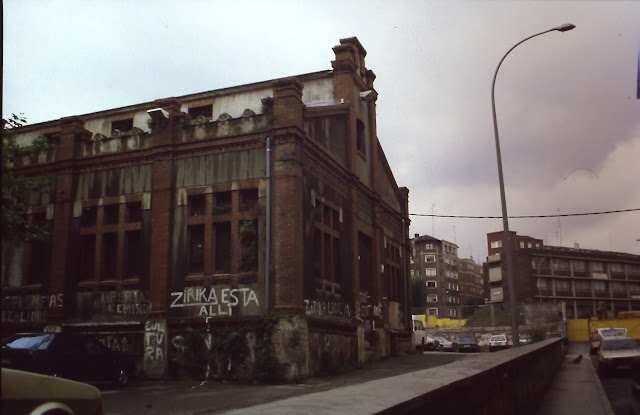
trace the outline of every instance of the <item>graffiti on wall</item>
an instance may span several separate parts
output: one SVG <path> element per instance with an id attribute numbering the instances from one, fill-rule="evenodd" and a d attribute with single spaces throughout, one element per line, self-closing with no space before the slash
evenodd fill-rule
<path id="1" fill-rule="evenodd" d="M 129 353 L 133 353 L 132 341 L 125 335 L 98 335 L 97 338 L 103 345 L 111 350 L 116 352 Z"/>
<path id="2" fill-rule="evenodd" d="M 372 331 L 376 329 L 376 320 L 380 320 L 382 317 L 382 304 L 371 304 L 371 298 L 367 292 L 360 292 L 360 317 L 363 321 L 365 326 L 365 331 Z"/>
<path id="3" fill-rule="evenodd" d="M 240 288 L 204 287 L 188 287 L 181 291 L 171 293 L 171 308 L 197 308 L 199 316 L 211 317 L 220 316 L 232 316 L 235 308 L 240 308 L 245 309 L 259 306 L 259 300 L 254 290 L 246 287 Z"/>
<path id="4" fill-rule="evenodd" d="M 351 312 L 349 304 L 341 302 L 322 301 L 305 299 L 304 301 L 305 309 L 305 313 L 308 315 L 332 315 L 346 317 L 351 317 Z"/>
<path id="5" fill-rule="evenodd" d="M 45 322 L 47 312 L 49 311 L 63 308 L 63 294 L 44 295 L 7 296 L 2 298 L 2 323 L 32 323 Z"/>
<path id="6" fill-rule="evenodd" d="M 150 311 L 151 305 L 147 295 L 143 291 L 137 290 L 122 290 L 118 291 L 108 291 L 100 293 L 100 304 L 101 312 L 107 314 L 117 314 L 133 316 L 144 316 Z"/>
<path id="7" fill-rule="evenodd" d="M 145 324 L 145 358 L 151 361 L 164 362 L 164 354 L 166 334 L 166 323 L 163 321 L 147 321 Z"/>

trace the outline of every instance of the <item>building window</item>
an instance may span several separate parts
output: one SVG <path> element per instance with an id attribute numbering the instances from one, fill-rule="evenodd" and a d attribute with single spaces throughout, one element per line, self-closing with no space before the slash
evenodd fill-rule
<path id="1" fill-rule="evenodd" d="M 314 272 L 314 285 L 316 292 L 337 296 L 341 296 L 342 271 L 340 249 L 340 217 L 339 210 L 334 206 L 327 202 L 323 202 L 316 200 L 314 219 L 314 233 L 315 249 Z"/>
<path id="2" fill-rule="evenodd" d="M 126 119 L 115 121 L 114 120 L 111 124 L 111 133 L 113 136 L 113 133 L 117 130 L 121 131 L 122 132 L 127 132 L 133 129 L 133 118 L 128 118 L 130 119 Z"/>
<path id="3" fill-rule="evenodd" d="M 141 195 L 137 195 L 130 198 L 135 199 L 122 203 L 107 203 L 98 206 L 97 201 L 87 201 L 81 212 L 80 220 L 79 281 L 91 281 L 120 280 L 124 278 L 138 278 L 144 271 L 145 255 L 142 240 L 142 212 Z"/>
<path id="4" fill-rule="evenodd" d="M 625 283 L 615 281 L 610 284 L 612 284 L 611 287 L 612 291 L 618 293 L 622 293 L 626 292 L 626 287 Z"/>
<path id="5" fill-rule="evenodd" d="M 568 291 L 571 289 L 571 285 L 569 280 L 559 279 L 555 281 L 555 286 L 556 290 L 563 291 Z"/>
<path id="6" fill-rule="evenodd" d="M 214 259 L 213 270 L 215 274 L 227 274 L 232 272 L 231 265 L 231 258 L 232 254 L 231 249 L 231 222 L 218 222 L 213 225 L 214 233 Z"/>
<path id="7" fill-rule="evenodd" d="M 554 258 L 552 262 L 553 264 L 553 269 L 556 270 L 569 270 L 570 264 L 569 260 L 564 259 Z"/>
<path id="8" fill-rule="evenodd" d="M 128 279 L 135 278 L 139 278 L 143 275 L 144 255 L 141 234 L 140 230 L 125 231 L 124 242 L 124 277 Z"/>
<path id="9" fill-rule="evenodd" d="M 366 132 L 364 123 L 360 120 L 359 119 L 356 121 L 357 133 L 357 151 L 363 155 L 367 154 L 366 153 Z"/>
<path id="10" fill-rule="evenodd" d="M 385 254 L 385 261 L 383 269 L 382 282 L 383 298 L 396 301 L 399 300 L 400 286 L 400 249 L 398 245 L 388 242 Z"/>
<path id="11" fill-rule="evenodd" d="M 240 272 L 254 272 L 258 270 L 258 237 L 257 220 L 247 220 L 241 221 L 240 226 L 241 255 L 240 268 Z"/>
<path id="12" fill-rule="evenodd" d="M 79 279 L 82 281 L 94 280 L 94 267 L 96 234 L 91 234 L 89 235 L 83 235 L 80 237 L 79 268 L 80 272 Z"/>
<path id="13" fill-rule="evenodd" d="M 521 247 L 519 248 L 524 248 L 525 246 L 525 245 L 524 241 L 520 241 L 519 246 Z"/>
<path id="14" fill-rule="evenodd" d="M 436 268 L 428 268 L 425 270 L 426 276 L 436 276 Z"/>
<path id="15" fill-rule="evenodd" d="M 192 225 L 187 228 L 188 249 L 187 256 L 187 274 L 202 273 L 204 270 L 204 225 Z"/>
<path id="16" fill-rule="evenodd" d="M 437 288 L 437 281 L 433 280 L 429 280 L 427 281 L 426 282 L 426 287 L 429 288 Z"/>
<path id="17" fill-rule="evenodd" d="M 206 188 L 189 189 L 187 198 L 186 215 L 187 257 L 185 265 L 187 274 L 192 276 L 232 274 L 258 271 L 258 217 L 255 209 L 246 209 L 246 206 L 253 206 L 257 203 L 258 187 L 244 187 L 233 191 L 223 190 L 206 193 Z"/>
<path id="18" fill-rule="evenodd" d="M 31 239 L 28 243 L 27 261 L 28 263 L 26 276 L 27 278 L 26 284 L 40 284 L 49 280 L 50 276 L 51 254 L 52 245 L 50 239 Z M 26 218 L 29 225 L 34 225 L 46 231 L 51 231 L 51 222 L 47 221 L 45 212 L 35 213 Z"/>
<path id="19" fill-rule="evenodd" d="M 436 303 L 438 301 L 437 294 L 428 294 L 427 297 L 427 303 Z"/>
<path id="20" fill-rule="evenodd" d="M 503 247 L 502 246 L 502 241 L 500 240 L 496 241 L 491 241 L 490 244 L 490 248 L 494 249 Z"/>
<path id="21" fill-rule="evenodd" d="M 434 249 L 434 244 L 432 243 L 426 243 L 424 247 L 425 251 L 433 251 Z"/>
<path id="22" fill-rule="evenodd" d="M 593 281 L 593 285 L 594 291 L 603 292 L 607 291 L 606 290 L 606 282 L 604 281 Z"/>
<path id="23" fill-rule="evenodd" d="M 425 255 L 425 262 L 428 263 L 435 263 L 436 261 L 436 256 L 434 255 Z"/>
<path id="24" fill-rule="evenodd" d="M 202 115 L 208 119 L 211 119 L 213 116 L 213 106 L 214 105 L 210 104 L 209 105 L 197 106 L 188 108 L 188 113 L 191 117 L 195 118 Z"/>
<path id="25" fill-rule="evenodd" d="M 430 316 L 438 316 L 438 309 L 436 308 L 428 308 L 427 310 L 427 314 Z"/>
<path id="26" fill-rule="evenodd" d="M 598 272 L 602 272 L 604 271 L 604 267 L 602 262 L 600 262 L 592 261 L 591 264 L 592 271 Z"/>
<path id="27" fill-rule="evenodd" d="M 619 263 L 610 263 L 610 270 L 613 274 L 613 272 L 618 273 L 622 273 L 624 272 L 624 268 L 623 264 Z"/>
<path id="28" fill-rule="evenodd" d="M 116 279 L 117 263 L 118 232 L 102 233 L 101 250 L 101 280 L 112 280 Z"/>
<path id="29" fill-rule="evenodd" d="M 584 271 L 586 270 L 585 263 L 583 260 L 572 260 L 572 264 L 574 271 Z"/>

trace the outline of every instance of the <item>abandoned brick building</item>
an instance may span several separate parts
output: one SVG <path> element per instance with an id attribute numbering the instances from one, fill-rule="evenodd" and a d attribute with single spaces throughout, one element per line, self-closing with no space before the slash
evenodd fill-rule
<path id="1" fill-rule="evenodd" d="M 339 41 L 331 70 L 160 100 L 25 126 L 18 130 L 18 143 L 26 143 L 42 133 L 50 140 L 47 151 L 15 165 L 15 171 L 28 176 L 51 174 L 56 178 L 55 189 L 48 194 L 32 194 L 26 220 L 50 225 L 51 240 L 2 243 L 2 335 L 18 331 L 62 330 L 96 334 L 106 346 L 137 356 L 139 374 L 152 378 L 174 374 L 247 378 L 270 374 L 286 379 L 302 378 L 411 349 L 407 302 L 408 189 L 398 187 L 376 136 L 374 73 L 365 67 L 365 50 L 355 37 Z"/>

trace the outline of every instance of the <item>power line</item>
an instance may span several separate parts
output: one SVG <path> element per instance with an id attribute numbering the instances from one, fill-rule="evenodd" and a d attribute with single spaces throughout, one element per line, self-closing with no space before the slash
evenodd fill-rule
<path id="1" fill-rule="evenodd" d="M 578 216 L 600 215 L 607 214 L 620 213 L 636 211 L 640 211 L 640 208 L 635 208 L 633 209 L 627 209 L 597 212 L 579 213 L 560 214 L 544 215 L 531 215 L 509 216 L 510 219 L 518 219 L 541 218 L 567 217 Z M 447 215 L 425 214 L 410 213 L 409 216 L 416 216 L 444 218 L 480 219 L 502 219 L 502 216 L 481 216 L 459 215 Z"/>

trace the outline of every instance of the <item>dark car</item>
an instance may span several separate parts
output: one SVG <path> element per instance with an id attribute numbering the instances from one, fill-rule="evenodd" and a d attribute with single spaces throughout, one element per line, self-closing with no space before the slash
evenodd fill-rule
<path id="1" fill-rule="evenodd" d="M 127 385 L 133 364 L 133 360 L 128 356 L 114 352 L 104 346 L 95 338 L 91 336 L 68 333 L 24 333 L 11 336 L 2 343 L 2 367 L 61 377 L 89 383 L 100 383 L 109 382 L 117 386 Z"/>
<path id="2" fill-rule="evenodd" d="M 464 336 L 459 339 L 458 344 L 458 352 L 479 352 L 479 345 L 476 338 L 473 336 Z"/>

